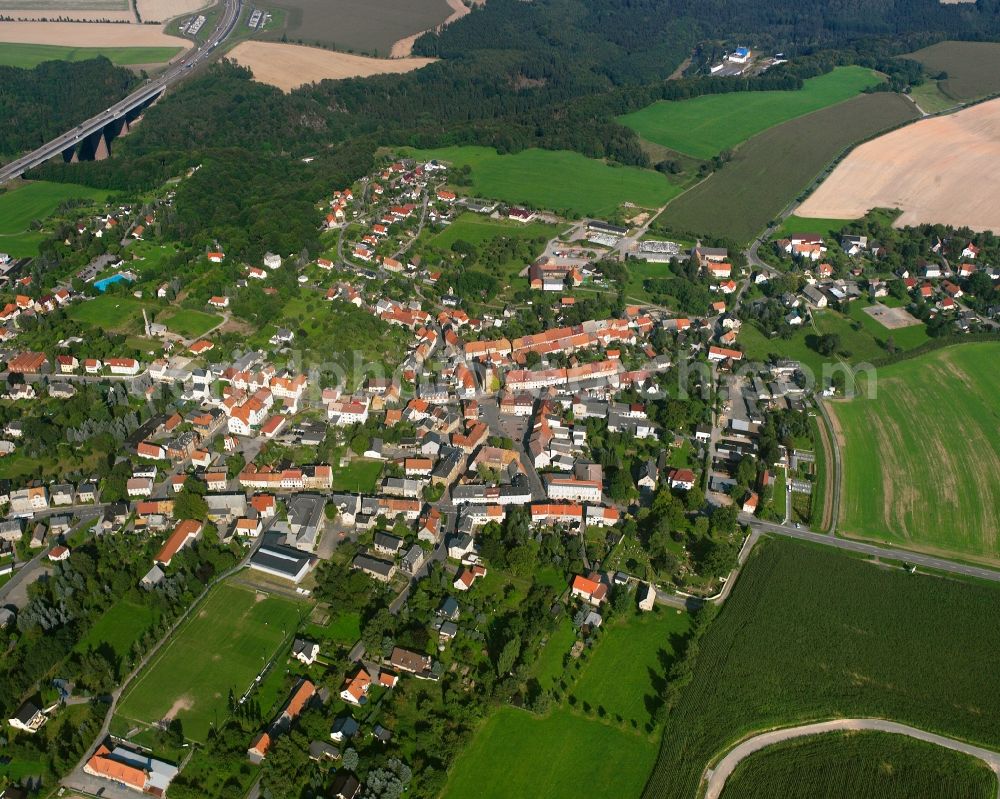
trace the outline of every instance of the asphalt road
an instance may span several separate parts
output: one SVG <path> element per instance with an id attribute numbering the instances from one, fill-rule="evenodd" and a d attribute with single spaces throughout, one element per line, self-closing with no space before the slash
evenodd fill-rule
<path id="1" fill-rule="evenodd" d="M 122 100 L 74 128 L 37 149 L 0 168 L 0 185 L 60 154 L 143 103 L 158 95 L 185 77 L 193 67 L 209 60 L 214 54 L 215 48 L 231 34 L 238 22 L 242 7 L 242 0 L 225 0 L 224 10 L 216 28 L 204 43 L 188 52 L 184 57 L 172 65 L 161 75 L 145 84 Z"/>
<path id="2" fill-rule="evenodd" d="M 770 533 L 817 543 L 847 551 L 859 553 L 888 560 L 895 560 L 918 566 L 945 572 L 996 582 L 1000 582 L 1000 571 L 982 567 L 960 563 L 950 560 L 896 548 L 875 545 L 853 540 L 845 539 L 779 524 L 767 522 L 754 518 L 741 518 L 742 523 L 747 523 L 755 530 L 762 533 Z"/>
<path id="3" fill-rule="evenodd" d="M 995 773 L 1000 774 L 1000 755 L 996 752 L 895 722 L 881 719 L 838 719 L 791 728 L 769 731 L 745 740 L 727 753 L 714 769 L 706 771 L 707 786 L 704 795 L 705 799 L 718 799 L 727 780 L 739 763 L 748 756 L 773 744 L 791 739 L 829 732 L 866 730 L 900 734 L 972 756 L 986 763 Z"/>

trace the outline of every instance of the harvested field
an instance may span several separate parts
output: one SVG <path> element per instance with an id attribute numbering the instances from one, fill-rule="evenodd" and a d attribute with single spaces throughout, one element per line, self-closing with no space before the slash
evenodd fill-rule
<path id="1" fill-rule="evenodd" d="M 418 32 L 398 40 L 394 43 L 390 52 L 390 58 L 405 58 L 411 56 L 414 44 L 419 37 L 430 30 L 439 29 L 465 16 L 471 11 L 471 7 L 466 5 L 460 0 L 447 0 L 448 6 L 452 9 L 452 13 L 441 24 L 423 31 Z M 471 0 L 475 4 L 480 4 L 486 0 Z"/>
<path id="2" fill-rule="evenodd" d="M 284 35 L 290 40 L 311 44 L 321 44 L 339 50 L 383 57 L 392 51 L 393 45 L 400 40 L 443 23 L 453 11 L 446 0 L 412 0 L 404 4 L 395 0 L 274 0 L 268 6 L 284 11 L 284 27 L 268 32 L 264 37 L 276 41 Z"/>
<path id="3" fill-rule="evenodd" d="M 69 9 L 8 9 L 0 5 L 0 12 L 7 17 L 11 17 L 16 21 L 42 21 L 58 17 L 65 20 L 94 23 L 136 23 L 135 14 L 130 10 L 119 10 L 111 9 L 107 10 Z M 4 22 L 4 26 L 10 23 Z"/>
<path id="4" fill-rule="evenodd" d="M 994 100 L 945 116 L 924 120 L 861 145 L 851 153 L 797 210 L 799 216 L 814 217 L 859 218 L 875 207 L 902 209 L 903 213 L 895 222 L 897 226 L 937 223 L 965 226 L 978 230 L 1000 230 L 1000 176 L 995 169 L 1000 153 L 1000 100 Z"/>
<path id="5" fill-rule="evenodd" d="M 888 329 L 893 330 L 922 324 L 920 320 L 915 317 L 904 308 L 900 307 L 893 308 L 877 303 L 862 310 Z"/>
<path id="6" fill-rule="evenodd" d="M 0 26 L 0 38 L 3 42 L 56 45 L 76 47 L 177 47 L 186 49 L 191 45 L 187 40 L 165 34 L 157 26 L 133 24 L 54 22 L 2 22 Z"/>
<path id="7" fill-rule="evenodd" d="M 375 75 L 405 73 L 422 67 L 436 60 L 429 58 L 378 59 L 298 45 L 253 41 L 244 41 L 231 51 L 229 57 L 252 70 L 255 80 L 276 86 L 287 92 L 302 85 L 327 79 L 340 79 Z"/>
<path id="8" fill-rule="evenodd" d="M 948 77 L 937 84 L 943 93 L 957 100 L 970 100 L 983 97 L 1000 91 L 1000 44 L 989 42 L 960 42 L 951 41 L 938 43 L 905 56 L 923 64 L 929 74 L 936 75 L 946 71 Z"/>
<path id="9" fill-rule="evenodd" d="M 740 146 L 729 164 L 669 204 L 655 224 L 675 235 L 715 235 L 728 237 L 737 242 L 749 241 L 794 200 L 845 150 L 855 143 L 915 117 L 917 113 L 911 102 L 901 96 L 882 92 L 863 95 L 781 124 L 755 136 Z M 809 216 L 845 219 L 861 214 L 813 213 Z"/>
<path id="10" fill-rule="evenodd" d="M 142 22 L 164 22 L 173 18 L 200 10 L 215 4 L 210 0 L 136 0 L 136 7 Z"/>

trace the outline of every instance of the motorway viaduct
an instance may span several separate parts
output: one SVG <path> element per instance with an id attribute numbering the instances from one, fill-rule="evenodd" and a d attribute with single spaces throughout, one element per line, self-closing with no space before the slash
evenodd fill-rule
<path id="1" fill-rule="evenodd" d="M 35 150 L 7 164 L 0 166 L 0 185 L 19 177 L 28 171 L 54 158 L 61 158 L 66 161 L 106 158 L 110 153 L 110 145 L 114 138 L 127 133 L 130 125 L 171 86 L 185 78 L 193 68 L 210 60 L 216 48 L 233 32 L 239 19 L 244 0 L 223 0 L 223 11 L 215 28 L 205 42 L 190 50 L 180 59 L 170 64 L 162 74 L 145 82 L 128 96 L 87 120 Z"/>

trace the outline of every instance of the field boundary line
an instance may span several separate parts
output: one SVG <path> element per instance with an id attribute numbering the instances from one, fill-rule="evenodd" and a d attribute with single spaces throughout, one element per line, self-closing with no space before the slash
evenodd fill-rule
<path id="1" fill-rule="evenodd" d="M 986 764 L 998 778 L 998 792 L 1000 792 L 1000 753 L 951 737 L 930 732 L 895 721 L 875 717 L 871 718 L 841 718 L 770 730 L 754 734 L 737 743 L 729 749 L 713 768 L 707 766 L 703 772 L 700 785 L 706 786 L 703 793 L 699 787 L 699 794 L 705 799 L 718 799 L 726 782 L 738 765 L 747 757 L 780 742 L 834 732 L 871 731 L 902 735 L 932 744 L 976 758 Z"/>

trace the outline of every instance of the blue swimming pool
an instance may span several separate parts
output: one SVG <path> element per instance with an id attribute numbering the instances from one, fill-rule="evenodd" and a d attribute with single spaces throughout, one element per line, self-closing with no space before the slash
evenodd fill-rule
<path id="1" fill-rule="evenodd" d="M 119 273 L 95 282 L 94 285 L 98 291 L 103 292 L 111 285 L 118 282 L 125 281 L 131 282 L 132 278 L 123 273 Z"/>

